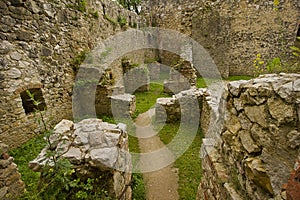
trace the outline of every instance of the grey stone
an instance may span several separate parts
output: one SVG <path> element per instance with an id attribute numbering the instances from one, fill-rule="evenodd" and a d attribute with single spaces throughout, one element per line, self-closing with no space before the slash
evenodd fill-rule
<path id="1" fill-rule="evenodd" d="M 97 165 L 104 166 L 104 167 L 113 168 L 117 160 L 118 150 L 117 146 L 112 148 L 106 148 L 94 149 L 90 151 L 91 161 Z"/>
<path id="2" fill-rule="evenodd" d="M 43 46 L 41 50 L 42 57 L 43 56 L 47 56 L 45 57 L 50 56 L 52 55 L 52 50 L 48 48 Z"/>
<path id="3" fill-rule="evenodd" d="M 68 151 L 64 154 L 62 156 L 67 159 L 73 164 L 77 164 L 77 165 L 81 163 L 83 159 L 83 155 L 80 149 L 79 148 L 71 147 L 70 147 Z"/>
<path id="4" fill-rule="evenodd" d="M 0 53 L 2 54 L 6 54 L 13 48 L 13 44 L 12 44 L 9 42 L 5 40 L 3 40 L 0 44 Z"/>
<path id="5" fill-rule="evenodd" d="M 241 85 L 242 84 L 246 83 L 249 81 L 241 80 L 239 81 L 233 81 L 228 83 L 228 87 L 229 91 L 232 95 L 236 96 L 236 97 L 240 95 L 241 87 L 240 89 Z"/>
<path id="6" fill-rule="evenodd" d="M 74 123 L 72 121 L 63 119 L 63 120 L 54 127 L 54 133 L 59 134 L 64 134 L 72 130 L 74 126 Z"/>
<path id="7" fill-rule="evenodd" d="M 299 132 L 295 130 L 292 131 L 287 134 L 287 135 L 289 146 L 293 149 L 295 149 L 300 146 L 300 132 Z"/>
<path id="8" fill-rule="evenodd" d="M 11 68 L 11 69 L 6 72 L 8 73 L 6 73 L 8 78 L 15 79 L 20 78 L 22 74 L 20 70 L 16 68 Z"/>
<path id="9" fill-rule="evenodd" d="M 52 8 L 51 4 L 43 4 L 43 6 L 44 10 L 48 17 L 54 18 L 54 17 L 56 13 L 56 11 Z"/>
<path id="10" fill-rule="evenodd" d="M 265 169 L 267 174 L 270 179 L 270 182 L 275 195 L 276 195 L 280 194 L 282 187 L 283 184 L 287 182 L 290 175 L 290 170 L 286 163 L 282 161 L 282 157 L 281 159 L 277 154 L 270 153 L 267 149 L 263 149 L 262 153 L 261 158 L 264 164 Z"/>
<path id="11" fill-rule="evenodd" d="M 12 52 L 10 55 L 11 59 L 18 61 L 21 60 L 22 56 L 23 55 L 19 53 L 15 51 L 16 52 Z"/>

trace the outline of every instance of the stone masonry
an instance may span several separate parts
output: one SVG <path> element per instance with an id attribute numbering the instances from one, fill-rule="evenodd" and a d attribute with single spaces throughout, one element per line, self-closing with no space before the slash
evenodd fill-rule
<path id="1" fill-rule="evenodd" d="M 1 153 L 0 162 L 0 199 L 5 200 L 12 200 L 16 199 L 23 193 L 25 189 L 25 185 L 21 179 L 21 176 L 16 165 L 13 161 L 14 159 L 8 155 L 8 146 L 2 142 L 0 142 L 0 155 Z"/>
<path id="2" fill-rule="evenodd" d="M 40 98 L 38 100 L 44 101 L 45 118 L 54 118 L 53 125 L 63 119 L 72 119 L 72 106 L 71 99 L 74 80 L 80 63 L 83 58 L 85 53 L 90 51 L 94 47 L 97 42 L 102 41 L 112 35 L 123 30 L 117 22 L 118 16 L 124 17 L 128 22 L 127 27 L 130 26 L 129 22 L 138 26 L 142 26 L 144 22 L 136 13 L 127 10 L 115 2 L 108 0 L 87 1 L 87 5 L 79 7 L 78 2 L 74 0 L 70 1 L 63 0 L 59 1 L 51 1 L 45 0 L 37 1 L 29 0 L 25 1 L 17 0 L 0 1 L 0 11 L 1 15 L 0 26 L 0 92 L 1 96 L 0 105 L 0 139 L 4 141 L 11 147 L 16 147 L 25 142 L 34 135 L 33 132 L 37 133 L 38 131 L 33 114 L 33 109 L 26 113 L 24 106 L 30 107 L 31 102 L 21 98 L 21 93 L 28 89 L 36 92 Z"/>
<path id="3" fill-rule="evenodd" d="M 202 104 L 203 99 L 205 92 L 206 94 L 207 89 L 202 88 L 196 89 L 198 88 L 191 88 L 193 89 L 186 90 L 179 93 L 169 98 L 158 98 L 156 102 L 155 109 L 156 122 L 161 123 L 165 123 L 163 122 L 170 123 L 180 121 L 184 122 L 188 122 L 190 119 L 194 119 L 199 118 L 199 114 L 201 114 Z"/>
<path id="4" fill-rule="evenodd" d="M 249 75 L 253 74 L 253 68 L 252 63 L 258 53 L 262 55 L 263 60 L 267 62 L 276 57 L 283 57 L 290 56 L 290 46 L 294 45 L 299 27 L 300 5 L 298 0 L 293 0 L 279 1 L 279 5 L 275 6 L 273 1 L 227 0 L 218 1 L 212 0 L 195 0 L 191 1 L 179 0 L 170 0 L 166 1 L 160 0 L 145 1 L 143 12 L 146 14 L 149 25 L 176 30 L 193 38 L 208 51 L 217 65 L 219 70 L 224 77 L 231 75 Z"/>
<path id="5" fill-rule="evenodd" d="M 212 112 L 219 112 L 218 118 L 214 117 L 213 120 L 218 121 L 223 121 L 223 128 L 215 128 L 211 126 L 207 129 L 203 129 L 206 135 L 201 150 L 202 160 L 203 176 L 198 193 L 198 199 L 273 199 L 286 199 L 286 195 L 294 195 L 295 198 L 300 193 L 295 193 L 295 188 L 299 188 L 299 184 L 298 179 L 290 179 L 290 177 L 298 177 L 298 167 L 294 167 L 299 154 L 300 140 L 299 128 L 300 114 L 299 106 L 300 90 L 300 74 L 284 74 L 276 75 L 265 75 L 249 81 L 237 81 L 229 83 L 227 89 L 222 96 L 222 100 L 218 109 L 212 108 L 219 105 L 210 106 Z M 209 118 L 208 112 L 202 112 L 202 120 Z"/>
<path id="6" fill-rule="evenodd" d="M 51 149 L 58 155 L 69 160 L 73 166 L 77 177 L 81 177 L 85 179 L 90 178 L 101 178 L 102 174 L 106 178 L 105 182 L 110 183 L 106 189 L 111 197 L 114 199 L 127 200 L 131 200 L 131 189 L 130 185 L 131 179 L 131 155 L 129 154 L 128 143 L 128 136 L 125 124 L 110 124 L 99 119 L 86 119 L 75 124 L 68 120 L 62 120 L 54 129 L 54 134 L 50 136 L 51 145 L 44 148 L 35 160 L 31 161 L 29 167 L 35 171 L 41 171 L 45 165 L 45 163 L 53 163 L 50 158 L 46 156 L 46 152 Z M 108 173 L 111 176 L 107 177 Z"/>

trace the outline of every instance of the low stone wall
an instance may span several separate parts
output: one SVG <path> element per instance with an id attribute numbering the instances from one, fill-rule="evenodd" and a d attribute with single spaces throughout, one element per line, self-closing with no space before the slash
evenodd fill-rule
<path id="1" fill-rule="evenodd" d="M 0 141 L 0 155 L 1 153 L 0 162 L 0 199 L 5 200 L 13 200 L 18 198 L 23 193 L 25 189 L 25 185 L 21 179 L 21 175 L 18 171 L 17 165 L 13 162 L 14 159 L 7 154 L 8 150 L 8 146 Z"/>
<path id="2" fill-rule="evenodd" d="M 124 93 L 124 87 L 122 86 L 99 85 L 98 85 L 96 90 L 95 101 L 95 108 L 97 116 L 105 115 L 110 116 L 114 115 L 116 117 L 130 117 L 135 111 L 136 105 L 135 96 L 127 93 Z"/>
<path id="3" fill-rule="evenodd" d="M 191 88 L 193 89 L 183 91 L 175 95 L 174 95 L 170 98 L 158 98 L 156 102 L 155 109 L 156 122 L 160 123 L 167 122 L 165 123 L 170 123 L 178 121 L 188 122 L 191 119 L 197 119 L 201 113 L 203 97 L 206 91 L 206 89 L 200 88 Z"/>
<path id="4" fill-rule="evenodd" d="M 54 134 L 50 136 L 51 147 L 57 154 L 69 160 L 73 164 L 76 176 L 85 178 L 101 178 L 101 176 L 106 177 L 104 181 L 108 183 L 108 188 L 104 188 L 112 198 L 123 200 L 127 200 L 131 199 L 131 189 L 130 185 L 131 179 L 131 158 L 128 147 L 128 136 L 125 124 L 117 124 L 119 125 L 110 124 L 98 119 L 85 119 L 78 123 L 74 124 L 70 121 L 66 120 L 62 120 L 54 129 Z M 48 146 L 44 149 L 43 149 L 36 159 L 30 162 L 29 167 L 35 171 L 41 171 L 47 162 L 51 162 L 50 158 L 46 156 L 46 152 L 50 147 Z M 93 187 L 100 187 L 96 185 Z"/>
<path id="5" fill-rule="evenodd" d="M 287 192 L 293 188 L 298 188 L 300 183 L 295 180 L 292 185 L 286 184 L 293 169 L 294 173 L 299 169 L 294 169 L 294 165 L 299 153 L 300 139 L 299 127 L 300 115 L 300 108 L 299 104 L 300 92 L 300 75 L 296 74 L 282 74 L 280 75 L 267 75 L 248 81 L 240 81 L 230 82 L 222 97 L 220 104 L 214 106 L 207 104 L 212 112 L 202 112 L 202 118 L 209 117 L 217 111 L 222 114 L 212 120 L 225 122 L 223 128 L 204 130 L 206 137 L 201 148 L 203 176 L 199 189 L 197 199 L 273 199 L 286 199 Z M 220 111 L 224 110 L 224 114 Z"/>

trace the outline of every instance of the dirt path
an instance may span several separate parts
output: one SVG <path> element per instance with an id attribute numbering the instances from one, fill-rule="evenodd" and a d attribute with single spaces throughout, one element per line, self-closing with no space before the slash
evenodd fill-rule
<path id="1" fill-rule="evenodd" d="M 151 124 L 151 118 L 154 114 L 154 109 L 150 109 L 150 110 L 138 116 L 135 123 L 136 129 L 136 135 L 139 139 L 139 145 L 141 153 L 140 160 L 138 164 L 139 169 L 144 172 L 143 177 L 145 182 L 146 192 L 146 200 L 178 200 L 179 196 L 177 191 L 178 187 L 178 170 L 172 167 L 174 158 L 173 153 L 167 149 L 157 134 L 153 129 L 153 127 Z"/>

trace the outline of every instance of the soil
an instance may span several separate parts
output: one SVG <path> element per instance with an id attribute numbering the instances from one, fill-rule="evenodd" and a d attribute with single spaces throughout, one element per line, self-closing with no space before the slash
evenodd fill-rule
<path id="1" fill-rule="evenodd" d="M 145 184 L 146 192 L 146 200 L 175 200 L 179 199 L 178 191 L 178 169 L 173 167 L 174 157 L 173 153 L 167 149 L 167 148 L 160 139 L 156 132 L 151 124 L 151 119 L 154 115 L 154 109 L 150 109 L 150 110 L 144 113 L 139 115 L 136 119 L 135 123 L 136 129 L 136 135 L 139 139 L 139 145 L 141 153 L 138 165 L 139 169 L 143 172 L 143 176 Z"/>

